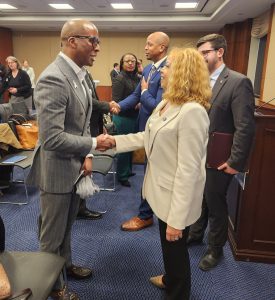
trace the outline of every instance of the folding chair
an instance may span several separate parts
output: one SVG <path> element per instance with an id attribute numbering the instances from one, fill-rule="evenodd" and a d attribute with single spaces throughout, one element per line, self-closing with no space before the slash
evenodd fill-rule
<path id="1" fill-rule="evenodd" d="M 24 151 L 20 151 L 16 153 L 12 154 L 9 154 L 0 159 L 0 166 L 15 166 L 21 168 L 23 171 L 23 179 L 19 180 L 13 180 L 14 176 L 14 169 L 13 167 L 12 176 L 12 183 L 23 183 L 25 191 L 26 198 L 26 202 L 16 202 L 4 201 L 0 201 L 0 203 L 7 204 L 23 205 L 28 204 L 29 200 L 28 192 L 26 182 L 26 174 L 25 174 L 27 167 L 28 169 L 31 165 L 33 160 L 33 151 L 31 150 L 28 150 Z M 19 155 L 26 156 L 24 160 L 13 163 L 9 163 L 7 164 L 2 162 L 10 158 L 12 158 Z"/>
<path id="2" fill-rule="evenodd" d="M 103 186 L 99 188 L 101 189 L 99 190 L 106 191 L 115 191 L 116 187 L 116 181 L 115 160 L 115 154 L 113 150 L 108 150 L 104 152 L 97 151 L 93 151 L 94 158 L 93 159 L 93 172 L 98 173 L 103 175 Z M 111 188 L 107 188 L 106 185 L 106 175 L 108 174 L 112 174 L 113 181 L 113 185 Z"/>
<path id="3" fill-rule="evenodd" d="M 27 288 L 31 288 L 32 294 L 27 300 L 47 300 L 55 283 L 62 271 L 65 262 L 64 258 L 51 253 L 41 252 L 19 252 L 5 251 L 0 254 L 0 262 L 2 263 L 10 281 L 12 292 L 17 293 Z"/>

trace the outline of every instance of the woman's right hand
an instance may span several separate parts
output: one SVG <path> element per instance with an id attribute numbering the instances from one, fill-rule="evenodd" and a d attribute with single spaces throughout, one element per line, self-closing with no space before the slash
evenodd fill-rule
<path id="1" fill-rule="evenodd" d="M 182 230 L 177 229 L 172 227 L 167 224 L 166 235 L 166 237 L 167 241 L 174 242 L 182 238 L 183 234 L 182 236 Z"/>
<path id="2" fill-rule="evenodd" d="M 9 93 L 13 94 L 17 93 L 17 88 L 11 87 L 8 89 Z"/>

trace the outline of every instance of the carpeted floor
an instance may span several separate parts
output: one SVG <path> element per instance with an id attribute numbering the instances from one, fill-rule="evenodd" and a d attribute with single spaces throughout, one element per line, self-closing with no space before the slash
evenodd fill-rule
<path id="1" fill-rule="evenodd" d="M 101 192 L 87 202 L 90 209 L 96 210 L 107 211 L 102 220 L 93 221 L 78 220 L 75 224 L 72 237 L 73 263 L 91 267 L 94 271 L 93 279 L 82 281 L 69 281 L 69 287 L 78 293 L 82 300 L 152 300 L 163 299 L 165 293 L 152 286 L 149 282 L 149 277 L 163 273 L 163 267 L 157 223 L 153 226 L 142 231 L 132 233 L 120 231 L 120 224 L 137 213 L 140 200 L 140 192 L 143 175 L 143 166 L 135 166 L 135 171 L 137 175 L 131 178 L 132 188 L 117 186 L 116 192 Z M 267 264 L 241 262 L 235 261 L 228 244 L 224 249 L 225 257 L 219 266 L 210 272 L 205 273 L 198 269 L 198 261 L 206 248 L 206 244 L 190 248 L 190 253 L 192 273 L 192 293 L 191 300 L 271 300 L 275 300 L 275 265 Z M 34 251 L 38 250 L 37 229 L 37 219 L 39 211 L 38 191 L 33 188 L 29 188 L 30 204 L 22 206 L 18 206 L 7 204 L 0 204 L 0 213 L 5 222 L 6 230 L 6 249 L 11 250 L 23 250 Z M 23 186 L 17 186 L 9 190 L 1 197 L 0 201 L 24 200 L 25 196 Z M 101 175 L 95 177 L 100 184 Z M 112 183 L 107 180 L 107 185 Z M 17 176 L 23 175 L 17 172 Z"/>

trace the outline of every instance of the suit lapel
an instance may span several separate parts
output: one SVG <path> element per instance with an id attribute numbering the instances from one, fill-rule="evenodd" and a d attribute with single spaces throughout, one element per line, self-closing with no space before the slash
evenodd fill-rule
<path id="1" fill-rule="evenodd" d="M 83 133 L 84 133 L 86 128 L 88 128 L 92 111 L 92 98 L 91 91 L 86 89 L 87 95 L 86 97 L 83 90 L 82 84 L 74 71 L 69 65 L 61 56 L 57 56 L 56 61 L 56 63 L 59 67 L 61 71 L 67 79 L 68 83 L 76 96 L 76 98 L 79 102 L 83 109 L 86 115 L 86 117 L 83 129 Z"/>
<path id="2" fill-rule="evenodd" d="M 153 117 L 156 117 L 155 113 L 159 116 L 157 120 L 155 121 L 153 127 L 152 125 L 152 129 L 149 128 L 149 132 L 148 149 L 149 149 L 148 153 L 151 153 L 153 143 L 156 136 L 159 131 L 159 130 L 165 126 L 175 118 L 177 117 L 182 107 L 181 105 L 174 105 L 170 106 L 160 117 L 159 114 L 161 109 L 166 105 L 167 101 L 163 101 L 162 105 L 159 106 L 154 113 Z M 150 120 L 148 125 L 150 126 Z"/>
<path id="3" fill-rule="evenodd" d="M 77 100 L 78 100 L 86 113 L 88 106 L 87 98 L 86 98 L 82 87 L 82 83 L 79 80 L 75 72 L 74 71 L 69 65 L 61 56 L 57 56 L 56 61 L 56 62 L 59 67 L 61 71 L 67 79 L 68 83 L 76 96 Z"/>

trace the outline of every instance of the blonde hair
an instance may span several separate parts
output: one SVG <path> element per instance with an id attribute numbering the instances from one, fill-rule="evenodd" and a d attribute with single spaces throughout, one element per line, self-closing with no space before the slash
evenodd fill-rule
<path id="1" fill-rule="evenodd" d="M 195 48 L 173 48 L 168 57 L 170 64 L 170 69 L 166 89 L 162 97 L 173 104 L 179 105 L 188 102 L 196 102 L 209 109 L 209 101 L 212 95 L 212 92 L 210 86 L 209 72 L 205 61 L 200 53 Z"/>
<path id="2" fill-rule="evenodd" d="M 17 66 L 17 69 L 21 69 L 21 64 L 17 59 L 17 58 L 13 56 L 9 56 L 6 58 L 6 62 L 8 62 L 8 60 L 10 60 L 14 62 L 16 62 Z"/>

